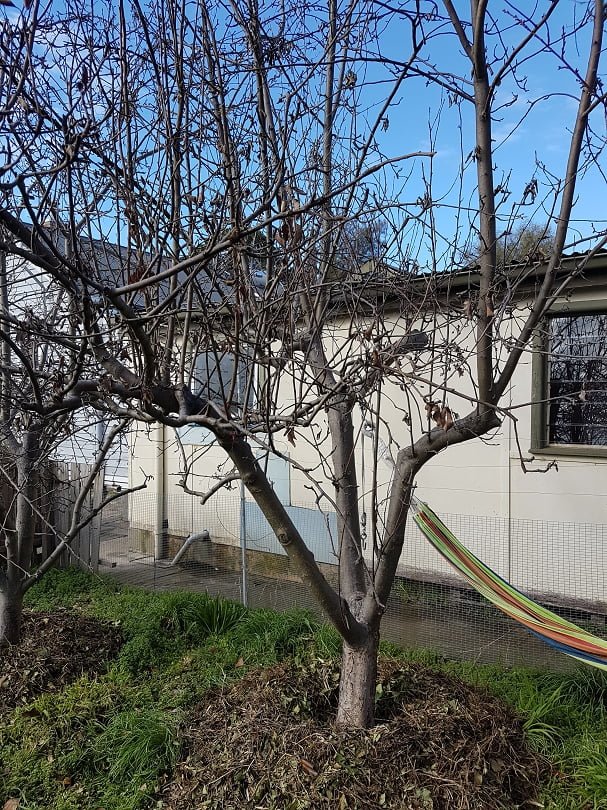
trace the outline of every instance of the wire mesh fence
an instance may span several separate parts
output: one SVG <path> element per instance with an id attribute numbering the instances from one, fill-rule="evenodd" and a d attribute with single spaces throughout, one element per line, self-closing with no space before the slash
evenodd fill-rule
<path id="1" fill-rule="evenodd" d="M 124 583 L 160 590 L 181 589 L 205 592 L 245 603 L 252 608 L 265 607 L 280 610 L 296 607 L 320 613 L 318 606 L 287 557 L 258 507 L 234 491 L 222 494 L 202 507 L 190 496 L 171 496 L 160 506 L 154 496 L 137 493 L 113 503 L 102 515 L 99 569 Z M 542 643 L 479 596 L 429 545 L 411 519 L 395 583 L 382 624 L 382 637 L 403 646 L 432 650 L 442 655 L 481 662 L 498 662 L 506 665 L 525 664 L 563 670 L 572 665 L 570 660 Z M 468 548 L 504 578 L 568 619 L 605 636 L 607 615 L 603 581 L 607 566 L 607 526 L 581 523 L 555 523 L 480 516 L 440 515 Z M 311 506 L 286 507 L 327 578 L 336 584 L 338 575 L 335 516 Z M 373 565 L 373 549 L 364 549 L 369 565 Z"/>

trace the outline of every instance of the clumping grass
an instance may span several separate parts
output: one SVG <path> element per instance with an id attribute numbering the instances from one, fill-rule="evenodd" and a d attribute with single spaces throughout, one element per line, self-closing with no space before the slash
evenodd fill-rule
<path id="1" fill-rule="evenodd" d="M 176 655 L 194 645 L 202 644 L 211 635 L 226 633 L 240 622 L 246 612 L 244 606 L 219 598 L 215 598 L 203 593 L 174 592 L 152 593 L 136 588 L 121 587 L 110 581 L 91 576 L 80 570 L 52 571 L 26 595 L 26 605 L 35 610 L 46 610 L 56 608 L 72 608 L 96 617 L 112 621 L 121 627 L 126 639 L 120 655 L 120 665 L 131 675 L 142 674 L 167 665 Z"/>
<path id="2" fill-rule="evenodd" d="M 121 786 L 123 793 L 121 800 L 125 807 L 133 806 L 141 796 L 151 797 L 156 790 L 159 773 L 169 772 L 175 762 L 178 752 L 176 717 L 158 708 L 148 706 L 144 708 L 130 708 L 116 714 L 92 741 L 87 752 L 87 764 L 92 782 L 99 780 L 100 801 L 105 804 L 115 803 L 115 785 Z"/>
<path id="3" fill-rule="evenodd" d="M 106 673 L 94 679 L 84 677 L 55 694 L 46 694 L 14 712 L 10 722 L 0 729 L 0 806 L 9 795 L 20 799 L 19 810 L 136 810 L 156 807 L 155 792 L 164 774 L 170 771 L 179 754 L 178 727 L 189 707 L 198 703 L 208 689 L 228 683 L 251 669 L 266 667 L 290 657 L 317 656 L 324 659 L 339 656 L 340 641 L 335 631 L 302 611 L 279 614 L 269 610 L 245 610 L 242 606 L 203 594 L 147 592 L 122 586 L 76 571 L 57 571 L 50 574 L 26 596 L 30 609 L 68 608 L 116 623 L 126 639 L 119 656 Z M 529 742 L 552 761 L 556 773 L 543 792 L 545 810 L 579 810 L 583 808 L 607 808 L 607 673 L 587 667 L 566 675 L 448 661 L 428 651 L 405 652 L 387 643 L 381 647 L 386 654 L 420 661 L 431 668 L 453 674 L 502 698 L 520 713 Z"/>

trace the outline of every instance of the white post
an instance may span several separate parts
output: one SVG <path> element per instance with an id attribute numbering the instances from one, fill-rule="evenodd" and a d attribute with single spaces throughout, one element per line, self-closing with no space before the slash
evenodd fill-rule
<path id="1" fill-rule="evenodd" d="M 241 480 L 240 495 L 240 536 L 241 558 L 241 598 L 244 606 L 248 608 L 247 575 L 246 533 L 247 535 L 246 518 L 246 489 L 244 484 Z M 241 370 L 240 357 L 235 357 L 236 366 L 237 382 L 239 403 L 243 411 L 245 406 L 244 399 L 245 394 L 241 374 Z"/>

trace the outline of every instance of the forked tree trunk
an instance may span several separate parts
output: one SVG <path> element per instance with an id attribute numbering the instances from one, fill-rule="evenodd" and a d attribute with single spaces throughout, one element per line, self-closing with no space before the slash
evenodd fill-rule
<path id="1" fill-rule="evenodd" d="M 352 647 L 344 641 L 342 651 L 342 663 L 336 724 L 340 726 L 354 728 L 370 728 L 374 722 L 374 705 L 377 677 L 377 663 L 379 640 L 379 629 L 371 632 L 362 646 Z"/>

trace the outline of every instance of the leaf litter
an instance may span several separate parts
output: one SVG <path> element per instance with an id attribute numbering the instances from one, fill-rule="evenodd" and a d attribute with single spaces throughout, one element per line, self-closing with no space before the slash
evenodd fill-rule
<path id="1" fill-rule="evenodd" d="M 112 623 L 78 615 L 66 610 L 57 610 L 50 612 L 23 612 L 23 641 L 18 645 L 0 648 L 0 720 L 16 708 L 28 703 L 40 694 L 47 692 L 58 692 L 84 674 L 95 675 L 105 671 L 108 661 L 116 656 L 122 644 L 122 632 Z"/>
<path id="2" fill-rule="evenodd" d="M 520 718 L 498 699 L 445 673 L 434 672 L 421 665 L 393 660 L 381 661 L 376 704 L 376 725 L 368 730 L 342 729 L 334 725 L 339 677 L 337 662 L 312 659 L 305 662 L 288 662 L 263 671 L 252 672 L 230 686 L 207 693 L 206 699 L 189 713 L 183 728 L 183 758 L 161 791 L 158 806 L 166 810 L 349 810 L 492 810 L 537 807 L 541 784 L 550 773 L 546 762 L 528 748 Z"/>

